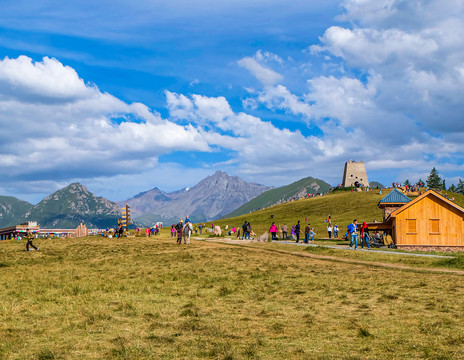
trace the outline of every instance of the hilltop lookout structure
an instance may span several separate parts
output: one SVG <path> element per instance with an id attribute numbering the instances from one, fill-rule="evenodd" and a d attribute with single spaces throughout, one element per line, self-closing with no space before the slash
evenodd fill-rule
<path id="1" fill-rule="evenodd" d="M 342 185 L 344 187 L 368 187 L 369 185 L 365 165 L 363 161 L 356 162 L 351 160 L 345 163 L 343 178 Z"/>

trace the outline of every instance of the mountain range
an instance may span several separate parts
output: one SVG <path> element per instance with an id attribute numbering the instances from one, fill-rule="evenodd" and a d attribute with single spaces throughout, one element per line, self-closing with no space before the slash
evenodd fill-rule
<path id="1" fill-rule="evenodd" d="M 309 177 L 288 185 L 275 189 L 269 186 L 246 182 L 239 177 L 229 175 L 224 172 L 219 171 L 214 174 L 205 178 L 193 187 L 167 193 L 155 187 L 148 191 L 140 193 L 125 201 L 115 202 L 94 195 L 84 186 L 78 183 L 74 183 L 48 196 L 36 205 L 8 196 L 0 196 L 0 228 L 19 224 L 29 220 L 38 222 L 42 228 L 75 228 L 82 222 L 89 228 L 102 228 L 116 226 L 117 220 L 121 215 L 121 208 L 127 203 L 131 209 L 131 217 L 134 224 L 140 226 L 151 226 L 159 220 L 169 225 L 188 215 L 193 222 L 208 221 L 222 217 L 242 214 L 283 201 L 310 193 L 324 193 L 330 189 L 330 185 L 320 180 Z"/>
<path id="2" fill-rule="evenodd" d="M 125 201 L 119 203 L 120 207 L 127 203 L 130 206 L 133 219 L 140 224 L 147 225 L 151 225 L 158 221 L 166 223 L 176 223 L 182 218 L 188 215 L 193 222 L 208 221 L 224 215 L 234 210 L 264 192 L 273 188 L 268 186 L 246 182 L 238 176 L 229 176 L 226 172 L 218 171 L 214 174 L 207 177 L 191 188 L 186 188 L 176 192 L 166 193 L 157 188 L 139 194 Z"/>

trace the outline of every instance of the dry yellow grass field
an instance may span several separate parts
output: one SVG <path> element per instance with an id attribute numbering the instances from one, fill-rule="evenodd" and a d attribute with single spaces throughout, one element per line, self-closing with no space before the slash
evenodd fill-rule
<path id="1" fill-rule="evenodd" d="M 323 359 L 464 359 L 464 280 L 460 275 L 398 270 L 314 259 L 264 251 L 268 245 L 250 248 L 194 240 L 190 246 L 179 246 L 164 233 L 160 237 L 111 239 L 97 237 L 38 241 L 40 252 L 24 252 L 24 243 L 0 242 L 0 359 Z"/>

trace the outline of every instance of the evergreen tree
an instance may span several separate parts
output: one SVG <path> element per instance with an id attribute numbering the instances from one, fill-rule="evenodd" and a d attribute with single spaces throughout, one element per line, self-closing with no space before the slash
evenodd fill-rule
<path id="1" fill-rule="evenodd" d="M 411 185 L 408 179 L 406 181 L 405 179 L 404 186 L 411 186 Z"/>
<path id="2" fill-rule="evenodd" d="M 436 170 L 434 166 L 433 168 L 430 173 L 430 174 L 427 179 L 426 183 L 428 188 L 442 188 L 443 184 L 441 177 L 439 175 L 437 170 Z"/>
<path id="3" fill-rule="evenodd" d="M 456 193 L 463 194 L 464 196 L 464 181 L 461 179 L 459 179 L 458 184 L 456 188 Z"/>
<path id="4" fill-rule="evenodd" d="M 441 188 L 442 190 L 446 190 L 446 188 L 445 179 L 443 179 Z"/>
<path id="5" fill-rule="evenodd" d="M 456 187 L 453 183 L 448 189 L 448 191 L 456 193 Z"/>

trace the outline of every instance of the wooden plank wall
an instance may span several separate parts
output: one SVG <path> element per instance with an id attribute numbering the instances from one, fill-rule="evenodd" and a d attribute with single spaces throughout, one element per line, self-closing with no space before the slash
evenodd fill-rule
<path id="1" fill-rule="evenodd" d="M 397 215 L 396 220 L 397 245 L 418 245 L 441 246 L 464 246 L 464 214 L 445 202 L 432 196 L 428 196 Z M 410 232 L 412 225 L 410 221 L 409 224 L 407 219 L 416 220 L 416 233 Z M 435 232 L 437 224 L 438 219 L 438 232 Z"/>

